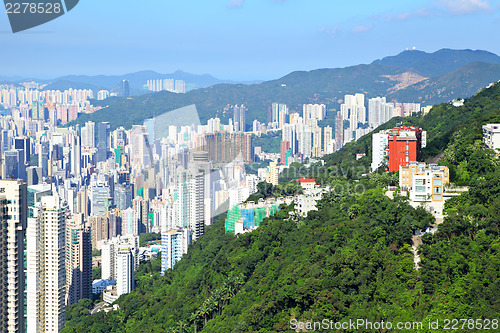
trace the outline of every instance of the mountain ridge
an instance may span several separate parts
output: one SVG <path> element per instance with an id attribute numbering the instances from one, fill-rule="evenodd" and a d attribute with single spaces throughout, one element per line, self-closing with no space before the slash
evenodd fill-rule
<path id="1" fill-rule="evenodd" d="M 307 71 L 296 71 L 277 79 L 249 85 L 224 83 L 190 91 L 185 94 L 177 94 L 162 92 L 129 99 L 115 98 L 94 103 L 105 108 L 94 113 L 81 115 L 75 123 L 82 124 L 86 121 L 108 121 L 114 129 L 119 126 L 129 128 L 134 124 L 140 124 L 146 119 L 187 105 L 196 104 L 202 124 L 212 117 L 218 117 L 225 122 L 232 116 L 231 105 L 244 104 L 248 107 L 247 120 L 257 119 L 261 122 L 268 122 L 268 113 L 273 102 L 288 104 L 291 111 L 301 112 L 303 103 L 325 103 L 328 110 L 338 110 L 346 94 L 364 93 L 367 99 L 384 95 L 391 101 L 420 103 L 424 106 L 437 104 L 459 98 L 471 96 L 491 83 L 500 80 L 500 65 L 474 62 L 439 76 L 424 77 L 406 67 L 375 64 L 363 64 L 341 68 L 330 68 Z M 125 111 L 129 117 L 125 118 L 121 116 Z"/>
<path id="2" fill-rule="evenodd" d="M 488 51 L 467 49 L 461 50 L 456 50 L 444 48 L 431 53 L 417 50 L 406 50 L 394 56 L 389 56 L 373 61 L 372 64 L 376 64 L 392 66 L 401 66 L 411 69 L 424 76 L 431 77 L 442 75 L 474 62 L 482 62 L 494 64 L 500 64 L 500 56 Z"/>

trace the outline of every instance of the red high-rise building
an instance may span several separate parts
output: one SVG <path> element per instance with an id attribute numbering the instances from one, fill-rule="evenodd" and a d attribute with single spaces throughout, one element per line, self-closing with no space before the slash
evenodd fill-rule
<path id="1" fill-rule="evenodd" d="M 422 155 L 422 130 L 418 127 L 409 127 L 403 126 L 390 129 L 388 135 L 388 154 L 387 158 L 388 170 L 389 172 L 398 171 L 400 166 L 408 166 L 410 161 L 421 161 Z"/>

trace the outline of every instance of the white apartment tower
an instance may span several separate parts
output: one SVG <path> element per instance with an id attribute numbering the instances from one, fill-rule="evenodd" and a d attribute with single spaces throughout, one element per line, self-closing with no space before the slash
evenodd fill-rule
<path id="1" fill-rule="evenodd" d="M 358 126 L 358 122 L 363 124 L 367 122 L 366 115 L 366 109 L 364 101 L 364 94 L 359 93 L 354 95 L 345 95 L 344 102 L 341 106 L 341 113 L 343 120 L 350 120 L 350 129 L 354 131 Z"/>
<path id="2" fill-rule="evenodd" d="M 191 231 L 187 228 L 182 229 L 177 230 L 173 229 L 161 235 L 161 249 L 162 247 L 161 258 L 162 263 L 161 266 L 161 272 L 163 276 L 165 270 L 172 269 L 176 262 L 180 261 L 183 254 L 187 253 L 188 248 L 191 241 Z"/>
<path id="3" fill-rule="evenodd" d="M 43 196 L 37 211 L 37 217 L 29 218 L 27 234 L 27 332 L 50 332 L 57 333 L 64 327 L 65 317 L 65 297 L 66 289 L 65 266 L 65 239 L 66 225 L 65 208 L 61 205 L 59 196 Z"/>
<path id="4" fill-rule="evenodd" d="M 377 170 L 381 166 L 386 164 L 385 160 L 388 153 L 386 149 L 388 145 L 388 131 L 381 131 L 372 135 L 372 158 L 371 171 L 373 172 Z"/>
<path id="5" fill-rule="evenodd" d="M 315 121 L 320 121 L 324 119 L 326 115 L 326 106 L 323 104 L 304 104 L 303 107 L 303 115 L 304 123 L 307 125 L 316 125 Z"/>
<path id="6" fill-rule="evenodd" d="M 331 154 L 334 152 L 335 148 L 335 144 L 333 136 L 333 130 L 331 126 L 326 126 L 324 129 L 324 153 L 327 154 Z"/>
<path id="7" fill-rule="evenodd" d="M 393 111 L 394 107 L 392 103 L 387 103 L 385 97 L 379 97 L 375 98 L 369 99 L 369 104 L 368 121 L 370 125 L 375 128 L 387 122 L 391 119 L 393 115 Z"/>
<path id="8" fill-rule="evenodd" d="M 81 137 L 76 134 L 75 134 L 72 139 L 71 154 L 71 174 L 75 176 L 75 177 L 79 177 L 81 173 Z"/>
<path id="9" fill-rule="evenodd" d="M 116 270 L 117 292 L 118 296 L 129 293 L 134 289 L 134 257 L 130 247 L 126 245 L 119 245 L 117 249 L 116 264 L 117 272 Z"/>
<path id="10" fill-rule="evenodd" d="M 139 236 L 130 235 L 115 237 L 110 240 L 105 241 L 102 246 L 102 265 L 101 278 L 104 279 L 118 280 L 119 271 L 120 269 L 118 255 L 120 248 L 128 248 L 132 254 L 133 262 L 133 270 L 135 270 L 138 265 L 139 247 Z"/>

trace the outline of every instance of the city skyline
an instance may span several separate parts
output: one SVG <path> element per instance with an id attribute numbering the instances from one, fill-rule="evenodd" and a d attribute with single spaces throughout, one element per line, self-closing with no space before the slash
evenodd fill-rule
<path id="1" fill-rule="evenodd" d="M 397 54 L 409 47 L 432 53 L 440 48 L 481 49 L 500 54 L 500 48 L 492 43 L 485 32 L 500 21 L 500 5 L 498 1 L 478 0 L 465 0 L 415 1 L 411 3 L 388 1 L 373 3 L 366 1 L 348 4 L 341 4 L 319 0 L 308 4 L 290 0 L 282 1 L 263 0 L 251 2 L 240 0 L 222 0 L 209 3 L 197 1 L 187 3 L 155 2 L 153 11 L 142 3 L 127 2 L 118 7 L 114 4 L 91 1 L 81 2 L 75 9 L 58 19 L 36 28 L 16 34 L 10 33 L 7 15 L 0 15 L 0 44 L 8 51 L 0 54 L 0 63 L 13 64 L 3 68 L 1 76 L 25 76 L 49 78 L 70 74 L 107 75 L 129 73 L 147 69 L 163 72 L 173 72 L 179 69 L 193 73 L 209 73 L 221 79 L 244 80 L 266 80 L 280 77 L 296 70 L 341 67 L 370 62 L 390 54 Z M 32 61 L 32 50 L 37 50 L 37 61 Z"/>

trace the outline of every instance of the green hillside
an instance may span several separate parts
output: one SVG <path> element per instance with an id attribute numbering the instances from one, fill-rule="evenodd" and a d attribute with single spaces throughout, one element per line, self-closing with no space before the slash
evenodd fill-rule
<path id="1" fill-rule="evenodd" d="M 498 319 L 500 310 L 500 162 L 491 151 L 481 149 L 481 125 L 493 121 L 500 122 L 500 84 L 471 97 L 463 107 L 456 108 L 445 104 L 434 107 L 426 117 L 404 120 L 422 126 L 429 131 L 428 156 L 444 152 L 442 162 L 452 167 L 452 179 L 470 185 L 470 191 L 446 203 L 448 215 L 436 234 L 423 236 L 424 245 L 420 247 L 420 270 L 415 270 L 410 246 L 412 231 L 429 225 L 434 219 L 424 210 L 411 208 L 402 196 L 390 201 L 384 194 L 384 187 L 395 182 L 397 175 L 381 172 L 362 177 L 359 173 L 335 174 L 335 170 L 348 166 L 362 167 L 368 158 L 355 161 L 355 154 L 361 152 L 371 153 L 369 135 L 326 158 L 326 169 L 332 173 L 319 179 L 337 188 L 318 204 L 319 211 L 310 213 L 306 219 L 290 218 L 288 213 L 293 207 L 283 207 L 279 213 L 265 221 L 257 231 L 236 237 L 224 234 L 222 216 L 190 249 L 179 263 L 162 278 L 158 273 L 139 274 L 138 289 L 119 299 L 120 311 L 90 315 L 78 305 L 67 310 L 70 315 L 64 332 L 267 332 L 290 331 L 291 320 L 306 321 L 320 321 L 324 319 L 340 322 L 359 319 L 390 322 L 424 322 L 422 332 L 431 332 L 426 323 L 439 319 L 442 327 L 445 318 L 484 319 Z M 357 328 L 342 330 L 348 332 L 364 332 L 369 330 Z M 499 328 L 490 321 L 489 326 L 493 332 Z"/>

